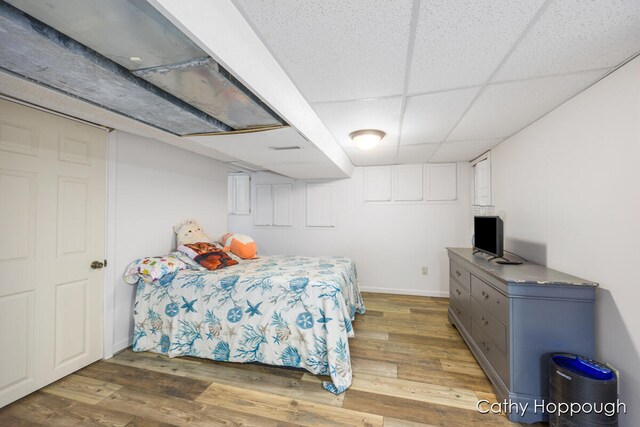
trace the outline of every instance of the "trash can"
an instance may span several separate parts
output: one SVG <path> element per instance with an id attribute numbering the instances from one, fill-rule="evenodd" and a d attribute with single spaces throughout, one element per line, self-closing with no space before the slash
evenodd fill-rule
<path id="1" fill-rule="evenodd" d="M 572 354 L 554 354 L 549 361 L 549 394 L 550 400 L 546 407 L 549 417 L 549 427 L 563 427 L 618 426 L 617 404 L 618 392 L 617 375 L 611 368 L 592 359 Z"/>

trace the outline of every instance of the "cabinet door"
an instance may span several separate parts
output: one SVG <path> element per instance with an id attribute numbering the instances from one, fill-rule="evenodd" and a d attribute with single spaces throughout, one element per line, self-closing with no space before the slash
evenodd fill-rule
<path id="1" fill-rule="evenodd" d="M 275 184 L 273 187 L 273 226 L 292 226 L 292 184 Z"/>
<path id="2" fill-rule="evenodd" d="M 419 201 L 423 200 L 423 164 L 410 164 L 408 165 L 400 165 L 394 166 L 395 176 L 395 183 L 394 200 L 399 201 Z"/>
<path id="3" fill-rule="evenodd" d="M 430 201 L 445 201 L 456 200 L 457 196 L 457 169 L 455 163 L 427 164 L 425 169 L 426 187 L 426 199 Z"/>
<path id="4" fill-rule="evenodd" d="M 486 159 L 479 162 L 473 167 L 474 183 L 474 204 L 486 206 L 491 204 L 491 175 L 489 159 Z"/>
<path id="5" fill-rule="evenodd" d="M 364 169 L 364 201 L 391 201 L 391 166 L 381 166 L 379 167 L 368 167 Z"/>
<path id="6" fill-rule="evenodd" d="M 249 215 L 251 210 L 250 195 L 250 175 L 235 175 L 233 179 L 234 207 L 234 214 L 239 215 Z"/>
<path id="7" fill-rule="evenodd" d="M 260 184 L 255 186 L 255 199 L 253 221 L 254 225 L 263 226 L 268 226 L 272 225 L 273 219 L 272 185 Z"/>
<path id="8" fill-rule="evenodd" d="M 228 214 L 232 215 L 233 214 L 235 213 L 235 205 L 234 184 L 234 176 L 232 175 L 228 175 L 228 186 L 227 190 L 228 194 Z"/>
<path id="9" fill-rule="evenodd" d="M 308 183 L 306 190 L 306 225 L 309 227 L 334 227 L 334 213 L 333 188 L 332 184 L 318 183 Z"/>

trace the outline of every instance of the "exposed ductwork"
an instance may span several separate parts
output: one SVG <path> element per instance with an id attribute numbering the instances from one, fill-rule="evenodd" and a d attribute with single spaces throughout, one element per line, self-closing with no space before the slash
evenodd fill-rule
<path id="1" fill-rule="evenodd" d="M 114 2 L 95 0 L 0 0 L 0 68 L 14 74 L 178 135 L 225 132 L 278 127 L 286 125 L 280 117 L 145 1 L 126 0 Z"/>

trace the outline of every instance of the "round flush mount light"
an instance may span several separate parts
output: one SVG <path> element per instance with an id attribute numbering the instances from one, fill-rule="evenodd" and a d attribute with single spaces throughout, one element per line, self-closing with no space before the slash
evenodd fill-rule
<path id="1" fill-rule="evenodd" d="M 386 134 L 383 131 L 374 129 L 365 129 L 361 130 L 358 130 L 351 133 L 350 137 L 353 141 L 360 149 L 367 150 L 374 148 L 383 139 Z"/>
<path id="2" fill-rule="evenodd" d="M 141 62 L 142 60 L 142 58 L 135 56 L 133 56 L 129 58 L 131 62 Z"/>

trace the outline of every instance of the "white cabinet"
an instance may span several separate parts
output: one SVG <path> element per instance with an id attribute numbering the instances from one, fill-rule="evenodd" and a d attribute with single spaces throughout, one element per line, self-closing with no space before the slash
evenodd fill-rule
<path id="1" fill-rule="evenodd" d="M 440 163 L 438 164 L 409 164 L 390 166 L 365 167 L 363 172 L 364 188 L 364 202 L 400 203 L 437 202 L 457 201 L 457 163 Z"/>
<path id="2" fill-rule="evenodd" d="M 443 163 L 441 164 L 425 164 L 425 171 L 426 191 L 425 198 L 429 201 L 449 201 L 456 200 L 457 196 L 457 169 L 455 163 Z"/>
<path id="3" fill-rule="evenodd" d="M 291 226 L 293 221 L 292 214 L 293 209 L 292 194 L 292 184 L 274 184 L 272 189 L 273 199 L 273 226 Z"/>
<path id="4" fill-rule="evenodd" d="M 395 175 L 394 196 L 394 200 L 399 201 L 419 201 L 423 200 L 423 164 L 409 164 L 407 165 L 402 165 L 394 166 Z"/>
<path id="5" fill-rule="evenodd" d="M 293 185 L 289 183 L 284 184 L 258 184 L 254 186 L 254 195 L 253 224 L 256 226 L 291 226 L 293 223 Z"/>
<path id="6" fill-rule="evenodd" d="M 490 161 L 488 157 L 476 163 L 473 167 L 474 189 L 474 205 L 486 206 L 491 205 L 491 184 Z"/>
<path id="7" fill-rule="evenodd" d="M 334 227 L 334 202 L 333 185 L 329 183 L 307 183 L 306 188 L 306 225 L 309 227 Z"/>
<path id="8" fill-rule="evenodd" d="M 271 185 L 265 184 L 259 184 L 254 187 L 255 198 L 254 201 L 253 224 L 259 226 L 268 226 L 272 225 L 273 219 L 272 186 Z"/>
<path id="9" fill-rule="evenodd" d="M 366 167 L 364 171 L 364 201 L 391 201 L 391 166 L 381 166 L 379 167 Z"/>
<path id="10" fill-rule="evenodd" d="M 247 215 L 251 213 L 250 175 L 245 174 L 234 174 L 228 176 L 228 210 L 229 214 L 238 215 Z"/>

